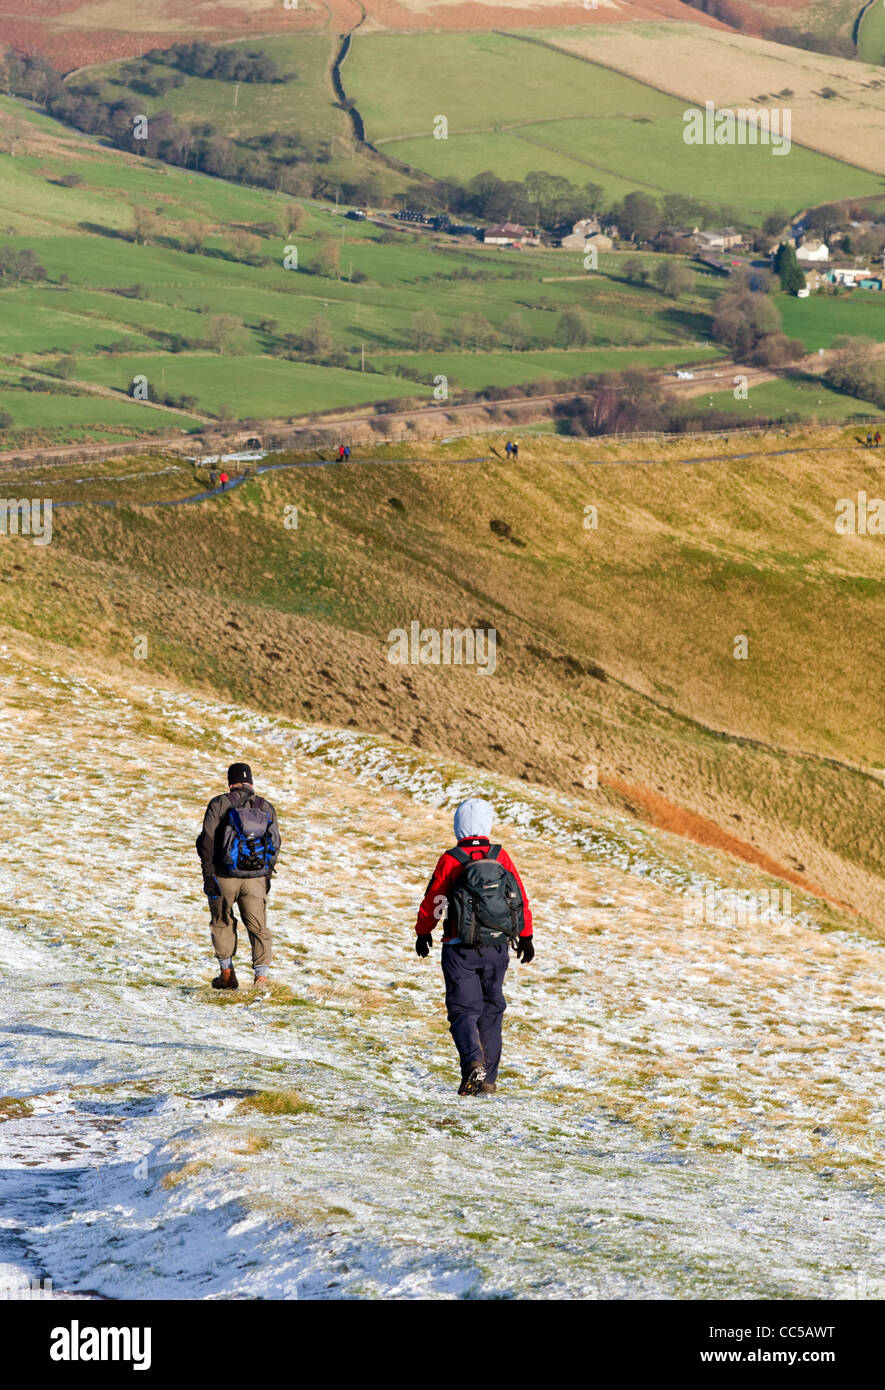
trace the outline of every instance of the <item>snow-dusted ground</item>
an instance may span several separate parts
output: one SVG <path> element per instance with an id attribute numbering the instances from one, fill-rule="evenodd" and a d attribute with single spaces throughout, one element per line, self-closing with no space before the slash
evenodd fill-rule
<path id="1" fill-rule="evenodd" d="M 0 1280 L 51 1278 L 56 1291 L 112 1297 L 882 1297 L 884 950 L 850 931 L 822 932 L 809 905 L 781 926 L 686 925 L 682 890 L 713 875 L 728 883 L 762 883 L 749 869 L 567 798 L 444 764 L 372 737 L 298 727 L 198 696 L 81 673 L 71 660 L 33 662 L 0 650 L 0 691 L 6 759 L 0 813 Z M 457 1099 L 455 1058 L 444 1019 L 438 953 L 421 963 L 411 949 L 414 910 L 437 853 L 450 842 L 450 805 L 479 786 L 503 812 L 497 831 L 518 861 L 537 909 L 537 960 L 508 972 L 504 1067 L 497 1098 Z M 276 950 L 274 995 L 213 995 L 206 912 L 193 846 L 203 808 L 233 757 L 247 757 L 279 811 L 286 849 L 270 902 Z M 261 1092 L 298 1092 L 300 1113 L 264 1115 L 249 1103 Z"/>

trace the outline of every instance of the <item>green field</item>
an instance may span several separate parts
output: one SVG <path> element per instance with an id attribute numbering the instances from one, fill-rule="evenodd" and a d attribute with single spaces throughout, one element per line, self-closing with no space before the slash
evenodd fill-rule
<path id="1" fill-rule="evenodd" d="M 52 430 L 54 442 L 60 443 L 95 436 L 106 440 L 110 432 L 124 430 L 114 437 L 124 438 L 153 433 L 172 434 L 179 429 L 193 429 L 194 421 L 183 415 L 142 405 L 136 402 L 88 394 L 70 395 L 40 393 L 17 390 L 0 382 L 0 408 L 11 413 L 14 429 Z"/>
<path id="2" fill-rule="evenodd" d="M 289 417 L 339 406 L 343 408 L 401 396 L 430 396 L 430 387 L 381 375 L 255 356 L 223 357 L 212 355 L 158 354 L 87 358 L 78 362 L 79 378 L 126 392 L 135 376 L 145 375 L 152 386 L 178 394 L 197 396 L 201 407 L 215 413 L 225 406 L 238 418 L 254 416 Z"/>
<path id="3" fill-rule="evenodd" d="M 12 416 L 12 424 L 0 434 L 0 448 L 15 442 L 17 430 L 32 432 L 37 442 L 65 443 L 91 439 L 133 439 L 150 434 L 173 434 L 178 430 L 194 430 L 198 422 L 184 414 L 141 404 L 135 401 L 91 392 L 58 381 L 44 382 L 51 390 L 27 390 L 22 380 L 31 375 L 14 366 L 0 362 L 0 409 Z"/>
<path id="4" fill-rule="evenodd" d="M 11 371 L 51 372 L 62 353 L 74 357 L 68 379 L 127 391 L 135 375 L 146 375 L 157 398 L 168 399 L 191 429 L 205 416 L 290 418 L 316 410 L 354 407 L 400 397 L 426 397 L 436 375 L 449 376 L 453 394 L 639 365 L 674 366 L 717 354 L 710 342 L 710 311 L 723 282 L 695 266 L 695 285 L 679 302 L 623 279 L 624 252 L 601 255 L 598 271 L 584 272 L 577 253 L 546 250 L 516 254 L 403 229 L 387 231 L 371 222 L 351 222 L 327 204 L 301 203 L 304 219 L 297 233 L 288 232 L 292 199 L 281 193 L 235 185 L 110 149 L 42 118 L 8 98 L 0 98 L 0 111 L 35 131 L 15 156 L 0 153 L 0 245 L 8 251 L 31 251 L 45 269 L 45 278 L 18 283 L 10 276 L 0 282 L 0 354 Z M 5 443 L 22 448 L 30 431 L 42 444 L 53 430 L 66 439 L 79 428 L 117 430 L 160 415 L 120 398 L 116 413 L 98 398 L 19 392 L 10 377 L 12 429 Z M 871 292 L 844 298 L 779 299 L 786 331 L 813 349 L 848 331 L 879 337 L 884 298 Z M 561 315 L 572 307 L 584 311 L 585 342 L 567 349 Z M 155 218 L 145 245 L 131 239 L 136 206 Z M 214 335 L 220 315 L 235 321 L 235 342 L 220 343 Z M 337 247 L 339 268 L 315 274 L 328 246 Z M 434 328 L 432 347 L 418 337 L 418 323 L 430 310 Z M 303 346 L 320 324 L 327 346 L 316 352 Z M 284 267 L 285 248 L 298 249 L 298 270 Z M 201 249 L 188 246 L 195 221 L 201 225 Z M 74 187 L 59 182 L 72 172 L 80 177 Z M 516 323 L 521 351 L 511 351 Z"/>
<path id="5" fill-rule="evenodd" d="M 163 109 L 189 123 L 209 122 L 220 132 L 231 137 L 263 135 L 272 130 L 296 132 L 300 135 L 327 141 L 348 134 L 349 126 L 344 112 L 334 105 L 334 94 L 329 75 L 337 42 L 331 35 L 303 35 L 296 37 L 277 36 L 225 45 L 245 53 L 259 48 L 273 55 L 281 75 L 296 74 L 295 80 L 275 83 L 242 82 L 208 79 L 185 74 L 183 85 L 156 96 L 134 88 L 147 116 Z M 128 73 L 142 65 L 137 61 L 105 63 L 79 72 L 70 80 L 73 87 L 87 81 L 98 87 L 104 100 L 115 100 L 132 89 Z M 172 65 L 151 62 L 148 70 L 152 78 L 170 78 L 176 71 Z"/>
<path id="6" fill-rule="evenodd" d="M 357 35 L 345 69 L 346 87 L 365 119 L 367 137 L 374 142 L 412 133 L 433 139 L 434 119 L 441 114 L 447 116 L 450 134 L 478 127 L 501 127 L 545 118 L 635 113 L 665 116 L 673 109 L 673 99 L 607 68 L 584 63 L 561 52 L 503 34 Z"/>
<path id="7" fill-rule="evenodd" d="M 862 15 L 858 29 L 857 46 L 859 56 L 867 62 L 882 64 L 885 60 L 885 8 L 880 0 L 873 0 L 867 6 Z"/>
<path id="8" fill-rule="evenodd" d="M 6 228 L 1 244 L 9 251 L 32 251 L 46 271 L 46 280 L 0 283 L 0 357 L 21 370 L 51 371 L 61 353 L 74 356 L 72 379 L 127 390 L 134 375 L 144 374 L 160 398 L 190 396 L 203 414 L 286 417 L 314 410 L 426 393 L 435 375 L 448 373 L 462 390 L 532 381 L 549 374 L 557 380 L 608 367 L 697 360 L 708 335 L 710 306 L 720 284 L 698 272 L 695 289 L 678 303 L 622 279 L 623 254 L 602 255 L 598 272 L 585 273 L 575 253 L 546 251 L 521 256 L 403 230 L 384 235 L 376 224 L 350 222 L 327 205 L 307 202 L 294 243 L 287 231 L 290 197 L 230 184 L 113 150 L 47 122 L 8 99 L 0 99 L 0 109 L 38 132 L 15 157 L 0 153 L 0 224 Z M 318 319 L 326 325 L 336 362 L 291 360 L 293 347 Z M 588 336 L 584 348 L 565 351 L 559 335 L 561 314 L 574 305 L 585 310 Z M 54 401 L 50 419 L 33 419 L 34 399 L 14 399 L 11 409 L 18 431 L 60 428 Z M 222 353 L 208 350 L 214 317 L 231 316 L 240 324 L 237 342 Z M 415 317 L 430 309 L 436 317 L 438 347 L 423 351 L 415 336 Z M 135 206 L 155 215 L 149 245 L 131 240 Z M 340 275 L 311 273 L 326 243 L 338 244 Z M 490 336 L 479 353 L 464 327 L 479 316 Z M 528 352 L 511 352 L 510 324 L 518 320 Z M 237 247 L 238 230 L 259 227 L 246 257 Z M 203 252 L 185 247 L 195 220 L 204 231 Z M 299 270 L 284 268 L 284 249 L 293 243 L 299 251 Z M 424 381 L 413 384 L 395 374 L 398 363 L 420 373 Z M 123 421 L 144 417 L 138 405 L 122 402 Z M 60 178 L 73 172 L 82 182 L 65 188 Z M 78 412 L 100 409 L 87 399 Z"/>
<path id="9" fill-rule="evenodd" d="M 847 335 L 871 337 L 878 341 L 885 341 L 885 292 L 855 290 L 843 295 L 812 294 L 806 301 L 793 296 L 777 295 L 777 303 L 783 319 L 784 331 L 791 337 L 800 338 L 808 351 L 816 351 L 820 348 L 828 348 L 835 337 Z"/>
<path id="10" fill-rule="evenodd" d="M 348 89 L 365 119 L 368 137 L 390 154 L 435 177 L 464 180 L 486 169 L 517 180 L 536 168 L 563 175 L 575 183 L 599 182 L 612 200 L 633 189 L 689 194 L 754 214 L 877 192 L 883 187 L 880 177 L 794 145 L 786 156 L 775 156 L 769 148 L 688 146 L 682 141 L 685 103 L 615 71 L 514 36 L 501 34 L 358 35 L 347 68 Z M 442 114 L 448 119 L 448 139 L 434 139 L 434 121 Z"/>
<path id="11" fill-rule="evenodd" d="M 393 370 L 399 362 L 431 376 L 438 373 L 445 374 L 450 383 L 472 390 L 488 386 L 508 386 L 549 378 L 554 382 L 570 379 L 579 375 L 615 371 L 627 366 L 666 367 L 686 360 L 686 351 L 668 348 L 622 350 L 575 349 L 568 351 L 469 353 L 418 353 L 396 357 L 376 356 L 375 365 Z M 714 360 L 719 351 L 713 346 L 693 349 L 692 358 L 697 361 Z"/>
<path id="12" fill-rule="evenodd" d="M 697 398 L 698 412 L 701 416 L 711 400 L 713 408 L 733 412 L 738 423 L 741 417 L 762 416 L 775 419 L 791 413 L 803 420 L 837 420 L 868 416 L 881 417 L 881 408 L 872 403 L 851 398 L 832 389 L 822 381 L 812 380 L 783 379 L 750 386 L 747 401 L 735 400 L 732 391 L 714 392 L 711 397 L 704 395 Z"/>

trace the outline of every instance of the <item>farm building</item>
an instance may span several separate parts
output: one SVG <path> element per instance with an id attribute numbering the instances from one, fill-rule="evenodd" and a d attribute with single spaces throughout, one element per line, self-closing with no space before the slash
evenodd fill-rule
<path id="1" fill-rule="evenodd" d="M 825 279 L 834 284 L 840 284 L 850 288 L 857 288 L 863 280 L 872 278 L 870 268 L 835 267 L 825 274 Z"/>
<path id="2" fill-rule="evenodd" d="M 829 248 L 825 243 L 813 238 L 803 237 L 796 250 L 797 259 L 801 262 L 825 262 L 829 260 Z"/>
<path id="3" fill-rule="evenodd" d="M 593 246 L 599 251 L 611 251 L 614 244 L 612 237 L 600 232 L 585 234 L 574 231 L 562 239 L 561 245 L 564 249 L 581 251 Z"/>
<path id="4" fill-rule="evenodd" d="M 538 245 L 540 240 L 536 230 L 527 228 L 519 224 L 506 222 L 486 229 L 483 238 L 484 244 L 505 246 L 514 244 L 531 245 Z"/>
<path id="5" fill-rule="evenodd" d="M 728 250 L 742 245 L 744 239 L 741 233 L 730 227 L 705 231 L 700 231 L 694 234 L 694 240 L 699 251 L 703 253 L 721 250 Z"/>

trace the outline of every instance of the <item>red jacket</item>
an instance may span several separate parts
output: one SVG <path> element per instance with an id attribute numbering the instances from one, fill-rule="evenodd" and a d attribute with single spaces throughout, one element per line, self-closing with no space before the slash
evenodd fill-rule
<path id="1" fill-rule="evenodd" d="M 464 867 L 448 850 L 439 859 L 424 895 L 418 914 L 415 931 L 419 935 L 428 935 L 445 917 L 447 894 Z M 526 893 L 518 872 L 506 851 L 502 847 L 497 861 L 515 876 L 522 895 L 525 923 L 521 936 L 530 937 L 533 933 L 531 912 Z M 458 841 L 458 847 L 470 854 L 475 859 L 485 857 L 491 844 L 487 837 L 471 837 Z M 443 937 L 444 941 L 458 940 L 458 937 Z"/>

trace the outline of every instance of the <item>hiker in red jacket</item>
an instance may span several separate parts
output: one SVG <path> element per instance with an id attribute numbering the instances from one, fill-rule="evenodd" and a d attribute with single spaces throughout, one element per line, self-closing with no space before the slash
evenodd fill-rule
<path id="1" fill-rule="evenodd" d="M 534 958 L 532 915 L 522 881 L 506 850 L 489 842 L 494 812 L 491 804 L 481 799 L 471 797 L 458 805 L 453 819 L 457 845 L 440 857 L 422 900 L 416 924 L 416 953 L 422 958 L 428 955 L 436 922 L 443 918 L 442 967 L 445 980 L 447 1016 L 461 1063 L 460 1095 L 494 1094 L 502 1047 L 502 1017 L 506 1007 L 502 986 L 512 944 L 521 963 L 527 964 Z"/>

